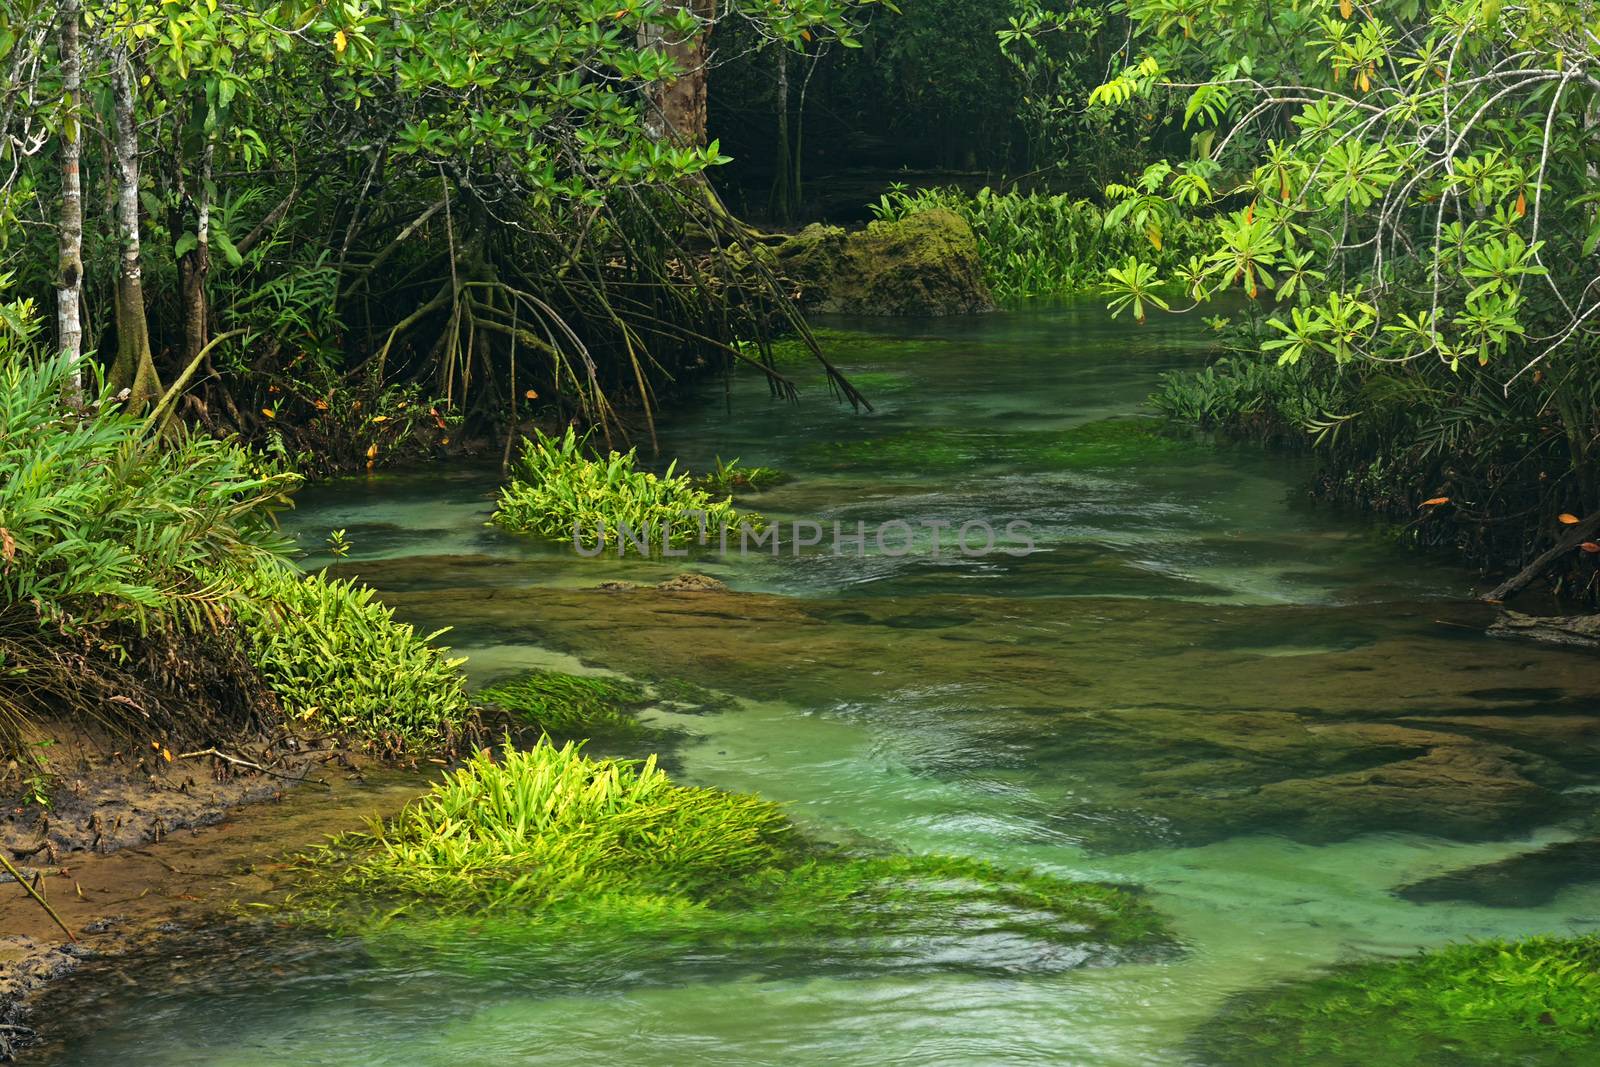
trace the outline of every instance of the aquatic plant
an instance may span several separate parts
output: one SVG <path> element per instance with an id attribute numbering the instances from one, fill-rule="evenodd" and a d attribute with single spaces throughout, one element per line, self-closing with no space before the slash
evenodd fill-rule
<path id="1" fill-rule="evenodd" d="M 598 728 L 617 729 L 628 728 L 637 724 L 636 711 L 651 702 L 644 685 L 628 679 L 599 676 L 576 675 L 553 671 L 534 671 L 484 689 L 475 694 L 480 702 L 497 706 L 523 717 L 530 725 L 553 734 L 573 734 Z"/>
<path id="2" fill-rule="evenodd" d="M 721 494 L 730 494 L 737 491 L 760 491 L 782 483 L 788 480 L 788 475 L 775 468 L 760 466 L 749 467 L 742 465 L 738 458 L 725 462 L 718 456 L 713 471 L 699 478 L 699 484 L 708 491 Z"/>
<path id="3" fill-rule="evenodd" d="M 664 536 L 674 544 L 686 544 L 698 538 L 701 529 L 736 528 L 743 522 L 759 527 L 761 517 L 737 510 L 730 498 L 716 499 L 686 474 L 677 474 L 675 462 L 661 475 L 637 470 L 637 449 L 596 458 L 589 456 L 587 436 L 569 427 L 561 438 L 535 431 L 513 467 L 511 481 L 501 489 L 492 522 L 515 532 L 535 534 L 555 540 L 582 539 L 585 544 L 615 543 L 622 530 L 641 536 L 648 533 L 652 549 L 659 550 Z"/>
<path id="4" fill-rule="evenodd" d="M 1600 1053 L 1600 936 L 1573 938 L 1537 937 L 1515 942 L 1493 941 L 1453 946 L 1402 960 L 1355 964 L 1306 981 L 1292 982 L 1235 999 L 1196 1038 L 1205 1063 L 1305 1063 L 1362 1065 L 1505 1064 L 1559 1065 L 1593 1061 Z"/>
<path id="5" fill-rule="evenodd" d="M 749 796 L 674 784 L 651 757 L 643 761 L 591 760 L 571 741 L 559 747 L 545 740 L 523 752 L 507 742 L 497 754 L 485 749 L 368 837 L 345 840 L 356 855 L 339 874 L 340 883 L 371 893 L 409 896 L 437 904 L 459 906 L 529 906 L 577 895 L 594 897 L 625 890 L 637 894 L 683 894 L 753 872 L 773 863 L 792 844 L 793 828 L 777 805 Z"/>
<path id="6" fill-rule="evenodd" d="M 420 636 L 411 625 L 396 621 L 393 611 L 377 600 L 373 589 L 319 574 L 306 576 L 282 565 L 260 569 L 248 581 L 251 598 L 240 607 L 248 654 L 291 717 L 346 734 L 385 754 L 444 745 L 458 737 L 470 713 L 458 660 L 434 643 L 445 631 Z"/>
<path id="7" fill-rule="evenodd" d="M 830 960 L 906 958 L 926 948 L 929 960 L 947 960 L 940 943 L 1000 936 L 1039 947 L 1026 953 L 1028 966 L 1076 965 L 1094 954 L 1093 946 L 1157 946 L 1169 941 L 1157 912 L 1126 890 L 1003 868 L 961 857 L 858 855 L 807 841 L 778 806 L 757 797 L 673 784 L 653 761 L 591 760 L 572 742 L 557 747 L 546 739 L 529 751 L 482 752 L 394 819 L 364 835 L 346 835 L 309 859 L 313 915 L 340 914 L 380 942 L 449 944 L 457 940 L 462 921 L 478 936 L 486 919 L 504 937 L 538 941 L 552 958 L 572 960 L 571 939 L 581 935 L 585 954 L 609 938 L 625 940 L 632 951 L 655 944 L 670 958 L 693 946 L 730 950 L 744 943 L 768 958 L 774 951 L 824 953 Z M 1049 945 L 1075 948 L 1053 965 Z M 973 951 L 973 966 L 994 966 L 985 953 Z M 381 918 L 360 918 L 376 905 Z"/>

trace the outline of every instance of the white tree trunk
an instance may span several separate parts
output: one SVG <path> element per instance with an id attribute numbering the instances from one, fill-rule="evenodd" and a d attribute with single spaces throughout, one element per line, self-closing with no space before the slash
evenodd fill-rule
<path id="1" fill-rule="evenodd" d="M 57 330 L 59 348 L 75 367 L 73 392 L 81 394 L 84 385 L 81 366 L 83 337 L 81 306 L 83 265 L 82 260 L 81 108 L 82 65 L 80 43 L 81 0 L 62 0 L 59 12 L 59 50 L 64 82 L 64 111 L 60 147 L 61 194 L 58 237 Z"/>

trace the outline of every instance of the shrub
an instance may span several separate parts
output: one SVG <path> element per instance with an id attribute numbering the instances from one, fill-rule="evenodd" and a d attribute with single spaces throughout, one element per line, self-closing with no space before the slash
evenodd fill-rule
<path id="1" fill-rule="evenodd" d="M 264 568 L 249 579 L 252 598 L 242 610 L 248 653 L 290 716 L 360 739 L 379 752 L 392 755 L 408 749 L 446 746 L 458 737 L 470 715 L 459 660 L 432 644 L 445 630 L 423 636 L 393 618 L 393 611 L 377 600 L 373 590 L 350 581 L 329 580 L 324 574 L 304 576 L 284 566 Z"/>
<path id="2" fill-rule="evenodd" d="M 725 462 L 718 456 L 713 471 L 699 479 L 700 486 L 711 493 L 730 494 L 740 490 L 758 492 L 787 481 L 789 476 L 778 469 L 760 466 L 748 467 L 741 464 L 738 458 Z"/>
<path id="3" fill-rule="evenodd" d="M 268 716 L 270 702 L 222 624 L 248 597 L 242 576 L 264 566 L 277 566 L 288 545 L 269 520 L 297 479 L 269 468 L 236 444 L 178 430 L 160 437 L 150 422 L 122 411 L 109 392 L 90 382 L 82 408 L 62 400 L 74 382 L 74 368 L 63 358 L 46 358 L 33 343 L 35 324 L 27 309 L 12 304 L 0 328 L 0 753 L 26 755 L 19 743 L 30 722 L 76 716 L 120 732 L 190 737 Z"/>
<path id="4" fill-rule="evenodd" d="M 638 534 L 649 533 L 653 548 L 659 548 L 664 531 L 670 531 L 672 544 L 687 544 L 699 536 L 702 518 L 706 529 L 735 528 L 743 521 L 759 526 L 760 517 L 737 510 L 730 498 L 716 499 L 671 465 L 663 475 L 637 470 L 637 449 L 624 453 L 613 451 L 598 459 L 587 455 L 587 435 L 580 436 L 570 426 L 560 439 L 535 430 L 536 436 L 527 440 L 512 473 L 512 481 L 502 488 L 492 521 L 514 532 L 535 534 L 557 540 L 587 536 L 590 546 L 624 528 Z"/>

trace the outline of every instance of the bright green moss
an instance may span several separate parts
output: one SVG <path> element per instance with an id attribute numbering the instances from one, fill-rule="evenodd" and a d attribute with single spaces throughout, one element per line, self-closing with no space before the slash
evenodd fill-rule
<path id="1" fill-rule="evenodd" d="M 1288 984 L 1236 999 L 1196 1039 L 1204 1062 L 1237 1064 L 1424 1065 L 1566 1065 L 1600 1061 L 1600 936 L 1572 938 L 1539 937 L 1511 943 L 1496 941 L 1451 947 L 1404 960 L 1347 966 L 1312 980 Z"/>

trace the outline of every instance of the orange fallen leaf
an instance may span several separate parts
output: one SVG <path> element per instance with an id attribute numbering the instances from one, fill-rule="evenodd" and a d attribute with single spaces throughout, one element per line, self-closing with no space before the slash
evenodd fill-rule
<path id="1" fill-rule="evenodd" d="M 1577 525 L 1581 520 L 1576 516 L 1570 513 L 1563 513 L 1558 516 L 1558 522 L 1564 525 Z"/>
<path id="2" fill-rule="evenodd" d="M 1449 503 L 1451 498 L 1444 496 L 1429 499 L 1423 502 L 1419 507 L 1430 507 L 1437 506 Z"/>
<path id="3" fill-rule="evenodd" d="M 525 392 L 525 399 L 537 399 L 539 395 L 536 390 L 530 389 Z"/>
<path id="4" fill-rule="evenodd" d="M 271 408 L 262 408 L 261 411 L 263 415 L 269 419 L 275 419 L 275 411 Z"/>
<path id="5" fill-rule="evenodd" d="M 326 411 L 329 409 L 329 405 L 327 401 L 318 399 L 314 403 L 314 407 L 319 411 Z"/>
<path id="6" fill-rule="evenodd" d="M 374 460 L 378 452 L 378 447 L 376 443 L 372 443 L 366 453 L 366 457 L 370 460 Z"/>
<path id="7" fill-rule="evenodd" d="M 1600 543 L 1591 541 L 1582 543 L 1579 547 L 1585 552 L 1591 554 L 1600 554 Z"/>

